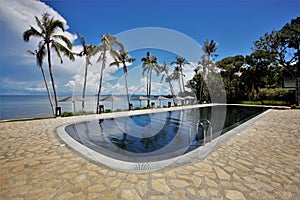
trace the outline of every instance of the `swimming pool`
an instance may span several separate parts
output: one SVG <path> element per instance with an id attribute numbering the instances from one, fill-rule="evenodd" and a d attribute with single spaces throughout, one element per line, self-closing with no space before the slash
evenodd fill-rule
<path id="1" fill-rule="evenodd" d="M 233 128 L 263 112 L 266 108 L 257 107 L 225 105 L 216 105 L 207 107 L 200 107 L 162 112 L 110 118 L 84 121 L 64 126 L 63 130 L 66 134 L 62 139 L 68 137 L 68 141 L 73 140 L 71 146 L 75 149 L 74 144 L 82 150 L 78 150 L 81 154 L 88 155 L 91 159 L 114 168 L 120 169 L 123 167 L 114 165 L 123 165 L 129 167 L 123 164 L 134 164 L 138 163 L 138 167 L 155 169 L 150 163 L 156 163 L 156 169 L 158 163 L 162 164 L 167 161 L 173 162 L 176 159 L 185 155 L 191 155 L 192 152 L 204 146 L 204 140 L 210 141 L 209 127 L 199 126 L 198 122 L 203 119 L 208 120 L 211 124 L 213 141 L 217 138 Z M 204 139 L 204 128 L 208 133 Z"/>

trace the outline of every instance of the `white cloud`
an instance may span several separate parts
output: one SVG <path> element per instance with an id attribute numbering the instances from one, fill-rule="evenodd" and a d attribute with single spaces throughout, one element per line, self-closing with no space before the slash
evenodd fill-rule
<path id="1" fill-rule="evenodd" d="M 27 87 L 26 90 L 31 91 L 38 92 L 42 92 L 46 91 L 46 87 L 45 86 L 41 86 L 39 83 L 39 85 L 32 87 Z"/>

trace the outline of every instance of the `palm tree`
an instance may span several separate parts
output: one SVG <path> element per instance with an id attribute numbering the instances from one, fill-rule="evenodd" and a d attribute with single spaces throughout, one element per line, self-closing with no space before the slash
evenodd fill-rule
<path id="1" fill-rule="evenodd" d="M 142 58 L 141 60 L 143 63 L 142 67 L 143 69 L 143 74 L 142 72 L 143 76 L 146 71 L 147 73 L 147 89 L 148 105 L 146 106 L 150 107 L 150 101 L 151 91 L 152 73 L 153 69 L 156 72 L 157 76 L 160 74 L 160 67 L 157 60 L 157 57 L 155 56 L 150 57 L 150 53 L 148 51 L 146 54 L 146 57 Z"/>
<path id="2" fill-rule="evenodd" d="M 95 50 L 95 52 L 99 52 L 100 50 L 102 51 L 97 61 L 97 62 L 102 61 L 102 64 L 100 72 L 99 85 L 97 97 L 97 104 L 96 113 L 98 114 L 100 113 L 99 106 L 101 95 L 102 82 L 103 78 L 103 73 L 106 67 L 107 51 L 111 52 L 110 53 L 113 57 L 115 59 L 117 55 L 117 53 L 114 47 L 114 46 L 118 46 L 118 47 L 123 49 L 124 47 L 124 45 L 120 42 L 119 42 L 115 36 L 112 36 L 108 33 L 103 35 L 102 34 L 101 39 L 102 45 L 97 47 Z"/>
<path id="3" fill-rule="evenodd" d="M 175 67 L 173 72 L 170 76 L 172 77 L 172 80 L 177 80 L 178 81 L 179 91 L 180 89 L 179 93 L 180 93 L 184 92 L 182 90 L 181 84 L 180 77 L 179 67 Z"/>
<path id="4" fill-rule="evenodd" d="M 97 54 L 96 48 L 97 50 L 97 46 L 91 45 L 86 45 L 84 37 L 80 34 L 79 33 L 77 34 L 80 39 L 83 49 L 78 55 L 81 56 L 85 56 L 86 64 L 85 62 L 85 67 L 84 80 L 83 87 L 82 100 L 83 98 L 82 104 L 82 108 L 83 112 L 85 110 L 84 106 L 84 102 L 86 89 L 86 81 L 87 77 L 88 65 L 92 65 L 90 61 L 91 56 L 95 55 L 96 52 Z"/>
<path id="5" fill-rule="evenodd" d="M 130 58 L 127 51 L 123 48 L 121 48 L 118 52 L 117 56 L 114 62 L 111 63 L 110 66 L 115 65 L 119 67 L 121 63 L 123 66 L 123 70 L 125 78 L 126 92 L 127 95 L 128 107 L 130 111 L 130 104 L 128 88 L 127 75 L 128 75 L 127 71 L 128 71 L 126 63 L 133 63 L 135 60 L 135 58 Z"/>
<path id="6" fill-rule="evenodd" d="M 46 56 L 46 51 L 44 46 L 41 46 L 39 49 L 34 51 L 28 50 L 28 53 L 36 57 L 36 60 L 37 64 L 41 70 L 43 78 L 45 85 L 47 91 L 48 97 L 52 111 L 54 117 L 55 115 L 55 111 L 51 96 L 50 91 L 46 77 L 43 67 L 43 61 L 45 54 Z"/>
<path id="7" fill-rule="evenodd" d="M 190 65 L 190 63 L 186 61 L 187 60 L 183 57 L 176 56 L 176 61 L 174 61 L 170 64 L 172 65 L 174 64 L 178 65 L 176 66 L 174 71 L 175 73 L 173 74 L 178 75 L 181 77 L 182 84 L 181 82 L 182 85 L 182 89 L 181 92 L 184 92 L 184 96 L 185 94 L 185 90 L 184 81 L 183 76 L 184 78 L 183 69 L 184 65 Z M 180 80 L 179 81 L 180 83 Z"/>
<path id="8" fill-rule="evenodd" d="M 172 83 L 173 78 L 170 74 L 169 76 L 169 68 L 167 63 L 165 61 L 163 65 L 160 69 L 161 73 L 163 73 L 161 80 L 162 83 L 162 79 L 163 81 L 165 74 L 166 76 L 165 82 L 166 81 L 168 83 L 169 83 L 170 90 L 173 98 L 173 102 L 175 106 L 177 105 L 175 99 L 175 94 L 174 89 Z"/>
<path id="9" fill-rule="evenodd" d="M 207 41 L 209 40 L 205 39 L 204 41 L 204 45 L 203 50 L 206 55 L 207 55 L 208 59 L 212 59 L 211 58 L 213 59 L 213 57 L 217 57 L 219 55 L 214 53 L 217 49 L 218 43 L 214 42 L 214 40 Z"/>
<path id="10" fill-rule="evenodd" d="M 61 52 L 65 55 L 71 60 L 75 60 L 73 53 L 69 50 L 72 49 L 72 45 L 68 38 L 62 35 L 58 34 L 56 34 L 57 29 L 61 29 L 63 32 L 65 29 L 64 23 L 58 20 L 54 20 L 54 18 L 50 18 L 50 16 L 48 13 L 44 13 L 41 20 L 37 17 L 35 15 L 36 22 L 39 29 L 40 30 L 38 30 L 31 26 L 31 28 L 27 30 L 23 33 L 23 38 L 25 42 L 28 42 L 31 36 L 32 38 L 32 36 L 43 39 L 39 42 L 40 49 L 42 46 L 46 46 L 48 59 L 49 71 L 53 90 L 55 101 L 56 108 L 59 107 L 54 78 L 52 69 L 51 56 L 51 48 L 55 51 L 60 60 L 62 64 L 63 62 L 61 55 Z M 60 43 L 57 41 L 62 41 L 68 46 L 66 47 L 64 46 Z"/>

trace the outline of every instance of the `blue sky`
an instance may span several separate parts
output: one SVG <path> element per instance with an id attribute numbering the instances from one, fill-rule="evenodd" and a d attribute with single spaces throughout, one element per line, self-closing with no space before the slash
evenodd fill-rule
<path id="1" fill-rule="evenodd" d="M 250 54 L 253 42 L 265 33 L 274 30 L 278 30 L 292 19 L 299 15 L 300 0 L 227 0 L 148 0 L 143 1 L 135 0 L 53 0 L 40 1 L 28 0 L 24 1 L 10 0 L 0 0 L 0 41 L 1 45 L 0 56 L 1 77 L 0 86 L 0 94 L 46 94 L 40 72 L 33 58 L 26 54 L 27 49 L 34 49 L 36 45 L 35 39 L 28 43 L 22 42 L 22 34 L 30 25 L 34 25 L 34 15 L 40 16 L 42 12 L 47 12 L 66 23 L 68 27 L 66 34 L 74 43 L 74 51 L 82 50 L 74 34 L 78 32 L 84 35 L 86 42 L 92 44 L 99 44 L 101 35 L 108 32 L 114 35 L 133 29 L 145 27 L 157 27 L 175 31 L 183 34 L 202 45 L 204 39 L 213 39 L 219 43 L 217 52 L 219 55 L 218 60 L 228 56 L 233 56 L 239 54 L 245 55 Z M 79 58 L 74 63 L 66 60 L 63 65 L 58 64 L 57 58 L 53 57 L 56 84 L 59 94 L 67 94 L 79 92 L 81 88 L 84 60 Z M 124 89 L 124 84 L 120 78 L 122 71 L 112 67 L 106 73 L 103 93 L 117 92 Z M 96 62 L 90 68 L 89 94 L 94 94 L 96 89 L 99 66 Z M 132 72 L 130 85 L 132 93 L 138 92 L 137 85 L 142 85 L 145 81 L 139 70 L 135 69 Z M 140 60 L 148 49 L 132 51 L 130 55 L 136 57 L 137 61 L 132 65 L 131 69 L 139 68 L 141 64 Z M 170 63 L 175 52 L 165 53 L 154 51 L 160 62 L 166 61 Z M 186 41 L 177 41 L 177 45 L 190 51 L 188 47 L 184 47 Z M 192 74 L 192 67 L 186 71 L 186 81 Z M 159 90 L 159 82 L 157 77 L 157 90 L 153 93 L 168 92 L 165 90 Z M 150 36 L 145 35 L 145 41 Z M 44 65 L 47 69 L 46 60 Z"/>

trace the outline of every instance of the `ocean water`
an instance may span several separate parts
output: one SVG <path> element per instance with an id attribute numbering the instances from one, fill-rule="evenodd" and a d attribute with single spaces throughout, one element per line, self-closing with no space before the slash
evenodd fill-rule
<path id="1" fill-rule="evenodd" d="M 47 95 L 0 95 L 0 120 L 16 119 L 29 118 L 48 117 L 52 116 L 52 113 L 49 101 Z M 105 101 L 101 101 L 100 105 L 104 105 L 104 109 L 111 109 L 114 111 L 118 109 L 124 110 L 128 109 L 127 103 L 126 96 L 118 96 L 122 100 L 111 102 Z M 85 103 L 85 110 L 87 111 L 96 112 L 96 105 L 97 97 L 91 96 L 87 96 Z M 63 112 L 74 112 L 73 102 L 58 102 Z M 140 101 L 136 100 L 131 100 L 132 105 L 133 103 L 133 108 L 141 107 L 145 107 L 147 105 L 147 101 L 145 100 Z M 150 100 L 157 106 L 161 105 L 162 106 L 167 106 L 168 102 L 172 102 L 172 98 L 167 100 L 163 100 L 160 102 L 157 100 Z M 79 102 L 75 102 L 75 111 L 82 111 L 82 103 L 78 101 Z M 60 99 L 64 98 L 68 96 L 59 96 L 59 100 Z M 101 99 L 108 96 L 106 95 L 102 95 Z M 136 96 L 131 96 L 132 99 Z"/>

